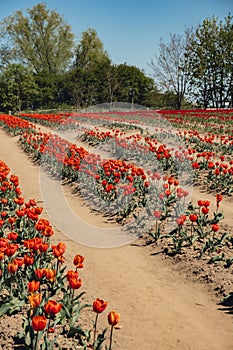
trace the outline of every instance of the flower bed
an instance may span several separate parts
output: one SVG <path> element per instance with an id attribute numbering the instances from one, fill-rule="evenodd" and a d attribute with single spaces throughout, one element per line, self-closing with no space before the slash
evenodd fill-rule
<path id="1" fill-rule="evenodd" d="M 92 307 L 97 316 L 94 323 L 94 327 L 89 329 L 82 329 L 79 322 L 82 309 L 92 306 L 84 302 L 84 292 L 79 292 L 82 286 L 82 279 L 79 272 L 84 266 L 84 257 L 76 253 L 73 259 L 73 269 L 68 271 L 64 265 L 66 245 L 62 242 L 52 245 L 50 239 L 53 234 L 53 229 L 49 221 L 40 217 L 44 209 L 37 206 L 35 200 L 31 199 L 26 202 L 19 186 L 19 180 L 17 176 L 10 173 L 10 169 L 4 162 L 0 161 L 0 203 L 1 209 L 0 232 L 0 282 L 1 296 L 0 317 L 5 314 L 12 315 L 19 313 L 24 316 L 22 320 L 22 331 L 18 333 L 15 342 L 23 345 L 25 349 L 52 349 L 59 348 L 60 335 L 70 338 L 69 347 L 78 345 L 84 348 L 100 349 L 105 341 L 107 329 L 97 332 L 97 317 L 101 313 L 105 310 L 107 303 L 100 299 L 95 300 Z M 110 326 L 109 344 L 108 349 L 112 348 L 113 329 L 117 326 L 121 316 L 113 311 L 108 314 L 108 322 Z"/>

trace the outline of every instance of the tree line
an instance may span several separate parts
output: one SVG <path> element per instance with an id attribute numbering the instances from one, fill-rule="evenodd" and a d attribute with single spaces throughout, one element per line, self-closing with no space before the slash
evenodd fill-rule
<path id="1" fill-rule="evenodd" d="M 195 31 L 191 28 L 186 29 L 184 35 L 170 34 L 170 42 L 164 43 L 162 38 L 159 47 L 159 55 L 150 61 L 150 65 L 153 78 L 146 76 L 143 70 L 125 63 L 117 65 L 112 62 L 95 30 L 90 28 L 82 33 L 80 41 L 77 45 L 71 28 L 57 12 L 46 8 L 45 3 L 40 3 L 24 12 L 20 10 L 0 22 L 0 111 L 15 111 L 51 108 L 63 108 L 74 107 L 78 110 L 94 105 L 103 103 L 124 102 L 139 104 L 152 108 L 184 108 L 195 104 L 202 107 L 224 107 L 233 105 L 233 59 L 233 31 L 232 16 L 229 14 L 224 23 L 213 16 L 203 21 Z"/>

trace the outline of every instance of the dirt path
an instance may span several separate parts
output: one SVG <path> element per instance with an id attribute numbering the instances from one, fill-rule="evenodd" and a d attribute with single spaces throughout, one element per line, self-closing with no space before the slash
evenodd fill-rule
<path id="1" fill-rule="evenodd" d="M 164 261 L 160 255 L 153 256 L 149 254 L 149 249 L 132 245 L 111 249 L 96 249 L 83 246 L 67 238 L 56 229 L 53 240 L 65 242 L 67 247 L 66 258 L 67 266 L 71 263 L 74 255 L 79 253 L 85 256 L 85 268 L 82 272 L 83 282 L 83 290 L 87 291 L 86 297 L 90 303 L 95 297 L 101 297 L 109 302 L 109 310 L 114 309 L 120 313 L 122 329 L 115 333 L 117 342 L 113 348 L 120 350 L 168 350 L 172 349 L 187 350 L 233 350 L 233 318 L 217 309 L 216 301 L 207 291 L 204 285 L 189 282 Z M 9 137 L 0 129 L 0 158 L 10 166 L 12 172 L 18 175 L 20 179 L 20 186 L 26 198 L 34 198 L 41 202 L 39 180 L 39 168 L 31 163 L 27 156 L 17 145 L 17 138 Z M 95 214 L 90 214 L 87 209 L 86 215 L 90 215 L 92 220 Z M 81 205 L 79 200 L 76 205 Z"/>

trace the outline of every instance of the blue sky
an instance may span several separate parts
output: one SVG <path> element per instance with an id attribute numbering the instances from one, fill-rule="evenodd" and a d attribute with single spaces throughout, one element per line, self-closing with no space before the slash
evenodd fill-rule
<path id="1" fill-rule="evenodd" d="M 158 47 L 161 36 L 164 42 L 169 41 L 169 33 L 183 34 L 185 27 L 191 25 L 195 27 L 199 24 L 206 18 L 214 15 L 220 19 L 224 19 L 230 11 L 233 16 L 233 0 L 163 0 L 159 1 L 155 0 L 82 0 L 50 0 L 46 1 L 30 0 L 0 0 L 0 21 L 5 17 L 13 14 L 16 10 L 30 8 L 43 1 L 49 9 L 53 9 L 63 16 L 64 20 L 71 25 L 72 30 L 75 35 L 77 42 L 80 40 L 81 33 L 89 28 L 94 28 L 97 32 L 114 64 L 119 64 L 125 62 L 130 65 L 134 65 L 144 70 L 147 74 L 151 73 L 148 63 L 158 51 Z"/>

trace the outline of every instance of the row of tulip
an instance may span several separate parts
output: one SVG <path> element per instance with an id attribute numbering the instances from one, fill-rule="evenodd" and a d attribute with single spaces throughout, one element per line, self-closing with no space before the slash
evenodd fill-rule
<path id="1" fill-rule="evenodd" d="M 188 192 L 179 187 L 179 180 L 173 177 L 166 175 L 161 175 L 160 172 L 153 170 L 144 171 L 142 167 L 137 167 L 133 164 L 119 159 L 112 159 L 104 160 L 98 155 L 86 151 L 86 150 L 68 142 L 56 135 L 32 132 L 28 132 L 21 135 L 20 142 L 25 151 L 33 155 L 34 159 L 47 165 L 53 173 L 62 177 L 78 183 L 82 194 L 87 192 L 93 196 L 102 200 L 99 204 L 99 209 L 108 214 L 113 214 L 117 216 L 117 220 L 121 221 L 127 217 L 137 214 L 139 215 L 141 209 L 145 207 L 151 207 L 147 211 L 147 220 L 154 220 L 151 210 L 158 210 L 162 208 L 167 216 L 174 206 L 177 216 L 183 210 Z M 160 153 L 164 152 L 164 148 L 159 147 Z"/>
<path id="2" fill-rule="evenodd" d="M 18 117 L 12 116 L 10 116 L 6 114 L 0 114 L 0 126 L 4 127 L 9 133 L 9 131 L 14 135 L 18 135 L 23 132 L 22 131 L 31 129 L 35 129 L 35 125 L 28 121 Z"/>
<path id="3" fill-rule="evenodd" d="M 185 204 L 185 198 L 189 193 L 178 186 L 180 182 L 168 176 L 162 176 L 156 169 L 145 172 L 142 168 L 118 159 L 102 160 L 100 156 L 87 152 L 86 150 L 68 142 L 53 134 L 47 134 L 30 130 L 20 136 L 20 142 L 26 152 L 33 154 L 34 159 L 48 165 L 50 170 L 54 173 L 68 179 L 79 183 L 83 193 L 87 191 L 98 198 L 102 200 L 99 204 L 99 209 L 110 214 L 116 216 L 118 221 L 121 221 L 128 217 L 136 214 L 136 220 L 140 221 L 141 225 L 137 225 L 139 230 L 144 228 L 145 219 L 141 222 L 140 212 L 143 207 L 151 207 L 146 212 L 148 220 L 153 221 L 152 210 L 163 209 L 166 216 L 172 211 L 172 205 L 176 204 L 175 213 L 179 215 Z M 163 159 L 167 161 L 171 158 L 165 145 L 158 147 L 157 159 Z M 153 151 L 157 150 L 155 146 L 156 140 L 148 146 Z M 140 135 L 137 135 L 136 140 L 140 140 Z M 145 142 L 150 143 L 149 137 Z"/>
<path id="4" fill-rule="evenodd" d="M 217 150 L 211 147 L 209 151 L 204 151 L 206 143 L 204 141 L 195 148 L 190 147 L 177 150 L 168 149 L 165 144 L 160 144 L 154 139 L 147 137 L 143 138 L 140 134 L 122 137 L 119 132 L 112 133 L 95 131 L 91 130 L 84 133 L 81 140 L 93 146 L 99 145 L 110 152 L 116 157 L 126 159 L 130 158 L 139 163 L 145 164 L 150 161 L 153 165 L 157 160 L 163 171 L 175 172 L 177 168 L 177 163 L 179 170 L 189 169 L 189 163 L 193 170 L 193 179 L 198 183 L 202 182 L 203 177 L 205 177 L 205 186 L 210 189 L 219 192 L 230 195 L 233 190 L 233 161 L 231 158 L 233 143 L 230 139 L 227 152 L 227 140 L 225 140 L 224 149 L 225 147 L 225 156 L 222 156 L 221 147 Z"/>
<path id="5" fill-rule="evenodd" d="M 80 160 L 80 152 L 75 145 L 69 145 L 63 140 L 53 135 L 38 134 L 30 132 L 25 134 L 22 140 L 26 151 L 34 152 L 36 159 L 41 159 L 41 154 L 52 169 L 66 177 L 76 181 L 80 180 L 83 188 L 86 184 L 90 185 L 92 193 L 95 192 L 99 196 L 109 203 L 115 200 L 117 208 L 122 208 L 122 203 L 124 203 L 124 210 L 121 214 L 123 219 L 138 208 L 143 207 L 149 202 L 151 203 L 147 211 L 153 219 L 153 212 L 160 212 L 162 221 L 166 222 L 172 211 L 174 216 L 174 202 L 176 219 L 179 223 L 180 214 L 184 219 L 185 198 L 189 193 L 178 186 L 180 181 L 170 176 L 161 176 L 157 170 L 144 172 L 142 168 L 137 168 L 123 161 L 117 160 L 108 160 L 104 164 L 99 156 L 87 153 L 82 149 L 82 156 Z M 99 139 L 104 143 L 108 140 L 115 142 L 112 150 L 117 150 L 117 145 L 121 145 L 121 149 L 128 149 L 132 158 L 132 148 L 135 147 L 138 153 L 142 146 L 143 151 L 139 158 L 145 153 L 145 143 L 150 153 L 155 152 L 157 159 L 164 158 L 168 161 L 171 157 L 170 150 L 166 149 L 166 145 L 159 144 L 154 138 L 146 137 L 139 134 L 128 136 L 123 132 L 118 129 L 111 132 L 103 132 L 96 128 L 95 131 L 86 131 L 84 137 L 86 141 L 97 143 Z M 181 150 L 175 152 L 175 154 L 181 162 L 185 159 L 192 162 L 193 169 L 199 174 L 201 169 L 206 169 L 206 166 L 210 166 L 211 161 L 215 154 L 214 152 L 203 152 L 199 153 L 194 149 L 189 147 L 186 151 Z M 182 232 L 182 239 L 172 237 L 175 252 L 180 250 L 176 248 L 183 243 L 199 241 L 197 238 L 189 240 Z M 200 135 L 196 132 L 188 133 L 190 137 L 194 135 L 200 138 Z M 154 233 L 152 228 L 151 234 L 154 238 L 158 237 L 158 232 Z M 187 132 L 183 133 L 179 132 L 179 136 L 182 136 L 187 139 Z M 216 218 L 209 221 L 209 225 L 216 220 Z M 210 137 L 203 140 L 209 142 Z M 228 193 L 230 193 L 230 186 L 228 186 Z M 179 226 L 176 232 L 180 233 Z M 231 168 L 229 167 L 229 172 L 231 175 Z M 224 188 L 215 187 L 218 190 Z M 224 160 L 222 155 L 220 160 Z M 110 210 L 115 210 L 112 206 Z M 226 140 L 231 141 L 230 137 Z M 225 138 L 221 136 L 222 141 Z"/>
<path id="6" fill-rule="evenodd" d="M 132 195 L 136 193 L 142 193 L 142 187 L 140 187 L 140 180 L 137 184 L 136 178 L 139 177 L 144 181 L 144 189 L 150 187 L 150 191 L 144 193 L 151 204 L 147 210 L 152 217 L 155 223 L 149 232 L 154 241 L 163 240 L 169 240 L 173 254 L 181 253 L 183 247 L 189 247 L 198 245 L 200 256 L 207 251 L 210 254 L 219 253 L 226 242 L 230 245 L 232 240 L 228 239 L 228 234 L 219 230 L 219 221 L 223 218 L 222 214 L 218 213 L 219 204 L 222 199 L 221 195 L 217 195 L 217 211 L 211 219 L 209 216 L 209 202 L 207 201 L 203 204 L 199 203 L 200 207 L 196 208 L 190 204 L 188 207 L 189 214 L 183 212 L 185 205 L 185 199 L 188 195 L 188 192 L 179 187 L 179 181 L 173 177 L 164 175 L 162 178 L 159 173 L 149 171 L 145 174 L 141 168 L 130 167 L 130 175 L 128 172 L 127 163 L 119 160 L 109 160 L 102 164 L 103 170 L 98 169 L 98 164 L 91 155 L 87 152 L 87 159 L 83 158 L 84 164 L 80 160 L 80 155 L 78 155 L 79 162 L 76 161 L 77 179 L 81 178 L 82 186 L 86 183 L 91 184 L 91 190 L 99 186 L 106 193 L 106 197 L 101 193 L 103 198 L 110 201 L 116 198 L 117 194 L 117 185 L 122 179 L 126 179 L 128 182 L 124 187 L 120 184 L 120 188 L 124 190 L 121 200 L 127 199 L 132 212 L 136 212 Z M 28 152 L 30 147 L 37 153 L 41 145 L 37 148 L 38 140 L 36 134 L 27 134 L 22 137 L 26 141 L 25 148 Z M 172 217 L 172 212 L 175 202 L 175 219 L 177 227 L 168 234 L 161 234 L 164 225 L 167 225 L 168 219 Z M 52 144 L 46 140 L 47 150 L 50 154 L 49 158 L 50 160 L 49 165 L 54 167 L 55 161 L 50 158 L 51 154 L 55 146 L 60 147 L 60 142 L 58 136 L 52 135 Z M 62 160 L 66 159 L 66 175 L 68 176 L 67 168 L 74 178 L 74 170 L 69 170 L 73 165 L 70 159 L 65 156 L 58 159 Z M 229 267 L 231 258 L 222 252 L 221 258 Z M 74 146 L 68 152 L 64 152 L 59 148 L 59 155 L 67 153 L 71 156 L 75 149 Z M 210 261 L 220 260 L 219 255 L 210 257 Z M 189 216 L 190 222 L 185 221 L 188 214 Z M 62 162 L 60 170 L 64 168 L 64 162 Z M 44 139 L 44 134 L 40 133 L 43 141 Z M 126 213 L 121 215 L 125 217 Z M 141 203 L 145 206 L 145 202 Z M 94 162 L 95 170 L 93 167 Z"/>
<path id="7" fill-rule="evenodd" d="M 61 119 L 69 129 L 69 123 L 71 124 L 76 120 L 80 121 L 81 117 L 83 121 L 92 119 L 93 123 L 96 120 L 111 122 L 113 120 L 119 123 L 142 124 L 140 123 L 155 125 L 161 122 L 161 118 L 166 119 L 176 128 L 183 128 L 197 130 L 201 132 L 225 133 L 227 130 L 231 135 L 233 132 L 233 109 L 220 109 L 216 110 L 158 110 L 160 111 L 139 110 L 124 112 L 117 111 L 92 113 L 81 113 L 77 114 L 73 113 L 61 113 L 57 115 L 47 114 L 20 114 L 24 119 L 28 118 L 36 123 L 35 118 L 41 122 L 51 126 L 51 123 L 55 122 L 57 126 Z M 65 122 L 70 119 L 68 123 Z"/>
<path id="8" fill-rule="evenodd" d="M 197 131 L 179 132 L 178 134 L 188 145 L 186 150 L 184 146 L 179 148 L 179 151 L 166 148 L 166 144 L 160 143 L 153 137 L 149 137 L 138 134 L 128 136 L 119 130 L 103 132 L 97 128 L 94 130 L 85 130 L 80 139 L 92 146 L 98 145 L 112 153 L 115 157 L 124 158 L 130 158 L 138 162 L 144 164 L 150 161 L 158 161 L 163 170 L 175 171 L 175 164 L 179 164 L 179 169 L 187 169 L 189 163 L 192 164 L 194 179 L 196 181 L 206 177 L 205 185 L 210 189 L 219 192 L 229 194 L 233 191 L 233 162 L 232 158 L 233 150 L 233 140 L 232 135 L 215 135 L 201 136 Z M 157 139 L 162 139 L 161 132 L 156 134 Z M 208 169 L 211 169 L 208 174 L 207 171 Z"/>
<path id="9" fill-rule="evenodd" d="M 92 304 L 92 309 L 96 315 L 94 326 L 89 329 L 81 329 L 79 322 L 80 314 L 83 309 L 91 306 L 83 302 L 84 292 L 79 293 L 82 283 L 79 270 L 84 267 L 84 257 L 76 253 L 73 259 L 73 269 L 68 270 L 64 267 L 66 246 L 61 241 L 55 245 L 51 244 L 51 238 L 53 234 L 53 228 L 48 220 L 41 218 L 42 208 L 36 205 L 35 199 L 31 199 L 26 202 L 19 186 L 19 178 L 15 175 L 10 175 L 10 169 L 4 162 L 0 160 L 0 283 L 1 297 L 0 316 L 7 314 L 11 315 L 17 312 L 25 314 L 22 325 L 22 330 L 17 337 L 19 343 L 23 344 L 25 349 L 53 349 L 59 346 L 61 332 L 71 338 L 72 346 L 82 346 L 82 348 L 101 349 L 106 339 L 107 328 L 97 333 L 97 325 L 98 315 L 106 309 L 108 303 L 98 298 Z M 113 329 L 118 327 L 120 315 L 112 310 L 108 315 L 108 322 L 110 326 L 109 344 L 106 349 L 112 349 Z"/>
<path id="10" fill-rule="evenodd" d="M 230 194 L 233 189 L 233 172 L 232 161 L 228 164 L 215 161 L 215 166 L 211 168 L 208 174 L 202 171 L 208 170 L 210 163 L 210 152 L 197 152 L 198 149 L 189 147 L 187 152 L 185 149 L 173 152 L 173 156 L 171 156 L 172 150 L 167 148 L 165 144 L 159 144 L 156 139 L 149 137 L 144 137 L 139 134 L 128 136 L 118 130 L 111 132 L 100 132 L 96 127 L 96 131 L 93 130 L 84 132 L 81 138 L 91 144 L 96 144 L 100 141 L 106 145 L 107 144 L 108 150 L 115 152 L 114 157 L 121 159 L 128 159 L 129 157 L 140 164 L 144 164 L 149 160 L 153 162 L 154 159 L 158 160 L 163 170 L 168 170 L 171 172 L 177 171 L 177 163 L 180 170 L 187 169 L 190 161 L 192 162 L 193 174 L 195 181 L 200 182 L 204 175 L 207 179 L 206 184 L 210 189 L 223 193 Z M 193 132 L 179 132 L 179 136 L 185 137 L 185 141 L 199 147 L 199 151 L 205 149 L 208 144 L 212 147 L 212 151 L 211 157 L 217 157 L 212 146 L 214 143 L 215 149 L 220 144 L 228 147 L 228 152 L 232 150 L 232 135 L 217 137 L 219 136 L 211 135 L 201 137 L 197 131 Z M 47 120 L 54 121 L 61 120 L 61 116 L 52 118 L 51 115 L 42 115 Z M 41 120 L 41 115 L 35 115 L 35 120 Z M 106 194 L 102 187 L 99 192 Z M 224 155 L 220 155 L 221 161 Z M 111 184 L 108 190 L 115 184 Z M 72 174 L 71 177 L 78 177 Z M 122 115 L 127 115 L 127 113 L 123 113 Z M 107 179 L 101 179 L 108 182 Z M 67 171 L 70 173 L 70 169 Z M 161 139 L 161 134 L 159 138 Z M 231 117 L 229 112 L 230 119 Z"/>
<path id="11" fill-rule="evenodd" d="M 135 205 L 140 206 L 142 201 L 145 201 L 145 194 L 148 184 L 143 169 L 119 160 L 104 160 L 99 156 L 89 152 L 82 148 L 63 139 L 56 135 L 32 132 L 27 132 L 20 136 L 20 143 L 25 151 L 33 155 L 34 159 L 48 166 L 51 172 L 62 178 L 66 178 L 79 184 L 83 194 L 87 190 L 90 194 L 94 194 L 99 198 L 103 199 L 106 207 L 106 202 L 110 204 L 112 201 L 117 200 L 114 204 L 115 208 L 122 208 L 122 212 L 116 214 L 126 216 L 134 209 L 129 207 L 130 204 L 125 196 L 126 191 L 132 187 L 133 199 Z M 121 186 L 116 185 L 121 182 Z"/>
<path id="12" fill-rule="evenodd" d="M 224 197 L 219 194 L 216 197 L 216 207 L 215 212 L 211 214 L 210 207 L 210 201 L 206 200 L 198 200 L 197 206 L 190 203 L 185 214 L 182 214 L 176 219 L 177 227 L 169 233 L 164 233 L 164 226 L 167 222 L 164 222 L 164 214 L 160 211 L 154 211 L 155 220 L 156 220 L 154 227 L 150 230 L 149 235 L 153 238 L 153 242 L 159 243 L 166 242 L 171 254 L 181 253 L 184 248 L 193 248 L 200 259 L 204 253 L 208 253 L 209 259 L 209 263 L 220 262 L 221 260 L 226 268 L 230 267 L 233 263 L 233 258 L 231 254 L 233 247 L 233 242 L 232 235 L 228 232 L 222 229 L 219 223 L 224 218 L 223 213 L 219 212 L 220 203 Z"/>

